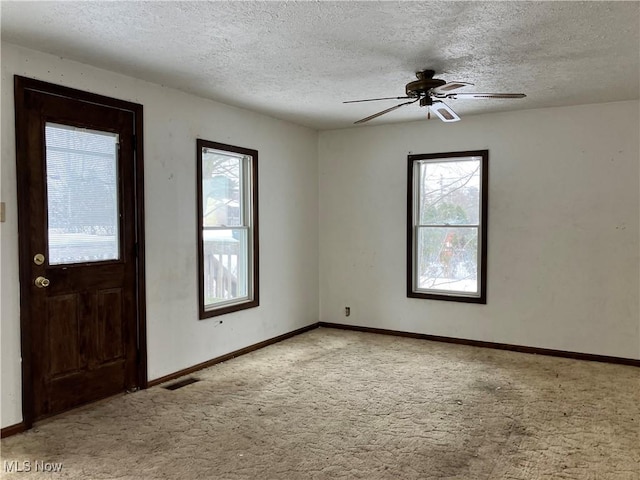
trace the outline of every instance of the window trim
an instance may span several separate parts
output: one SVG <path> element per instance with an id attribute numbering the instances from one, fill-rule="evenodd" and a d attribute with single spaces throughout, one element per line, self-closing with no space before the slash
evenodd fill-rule
<path id="1" fill-rule="evenodd" d="M 488 181 L 489 175 L 488 162 L 489 150 L 483 150 L 466 151 L 425 154 L 408 154 L 407 213 L 407 236 L 406 240 L 407 256 L 406 279 L 407 297 L 411 298 L 430 299 L 469 303 L 486 304 L 487 280 L 487 250 L 488 228 Z M 414 167 L 416 162 L 426 160 L 449 159 L 472 156 L 481 157 L 481 181 L 480 204 L 479 238 L 481 243 L 479 250 L 480 257 L 479 262 L 479 280 L 480 284 L 479 295 L 472 296 L 462 293 L 436 293 L 416 291 L 414 283 L 415 279 L 415 239 L 414 224 L 416 201 L 414 197 L 420 191 L 415 189 Z"/>
<path id="2" fill-rule="evenodd" d="M 259 306 L 259 249 L 258 172 L 258 151 L 241 147 L 201 139 L 197 139 L 197 182 L 196 186 L 197 194 L 197 217 L 198 283 L 198 301 L 199 319 L 201 320 Z M 252 157 L 250 174 L 244 173 L 250 182 L 250 187 L 246 194 L 250 205 L 242 205 L 245 211 L 250 208 L 249 234 L 247 236 L 253 248 L 249 247 L 249 257 L 252 264 L 249 268 L 250 276 L 248 288 L 249 298 L 238 301 L 230 304 L 225 302 L 221 306 L 212 308 L 205 308 L 204 284 L 204 248 L 202 219 L 203 215 L 202 162 L 202 152 L 204 147 Z"/>

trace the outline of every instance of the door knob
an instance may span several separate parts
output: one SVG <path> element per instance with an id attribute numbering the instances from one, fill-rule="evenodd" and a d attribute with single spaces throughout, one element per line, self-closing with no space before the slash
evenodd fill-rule
<path id="1" fill-rule="evenodd" d="M 42 276 L 38 276 L 35 280 L 35 285 L 39 288 L 45 288 L 49 286 L 50 284 L 50 280 Z"/>

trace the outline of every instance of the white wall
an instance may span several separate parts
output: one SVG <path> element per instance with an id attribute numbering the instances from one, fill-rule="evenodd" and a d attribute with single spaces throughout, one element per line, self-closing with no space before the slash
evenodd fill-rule
<path id="1" fill-rule="evenodd" d="M 1 322 L 2 427 L 21 422 L 18 261 L 13 75 L 18 74 L 143 104 L 144 118 L 148 357 L 149 379 L 156 378 L 318 321 L 318 232 L 317 135 L 316 131 L 149 83 L 15 46 L 2 44 L 2 137 L 2 201 L 6 201 L 7 221 L 2 225 Z M 260 307 L 202 321 L 198 321 L 196 257 L 196 137 L 256 149 L 259 153 L 260 235 Z"/>
<path id="2" fill-rule="evenodd" d="M 147 258 L 147 311 L 149 380 L 321 320 L 399 330 L 640 359 L 640 213 L 639 106 L 638 101 L 471 116 L 456 124 L 442 125 L 438 120 L 322 132 L 319 140 L 315 131 L 163 87 L 19 47 L 3 44 L 1 90 L 1 198 L 7 205 L 7 221 L 0 226 L 1 418 L 2 427 L 21 422 L 18 253 L 13 92 L 14 73 L 143 104 L 145 109 L 145 183 Z M 488 305 L 478 305 L 405 298 L 406 154 L 486 148 L 490 151 Z M 195 181 L 195 141 L 196 137 L 258 149 L 260 157 L 261 307 L 199 322 L 197 312 Z M 344 306 L 351 306 L 351 317 L 344 318 Z"/>
<path id="3" fill-rule="evenodd" d="M 470 116 L 458 123 L 445 125 L 437 120 L 321 132 L 319 142 L 320 208 L 320 313 L 322 321 L 631 358 L 640 359 L 639 272 L 639 177 L 639 103 L 627 102 Z M 483 305 L 405 298 L 407 154 L 455 151 L 489 149 L 488 303 Z M 344 317 L 344 306 L 351 306 L 351 317 Z"/>

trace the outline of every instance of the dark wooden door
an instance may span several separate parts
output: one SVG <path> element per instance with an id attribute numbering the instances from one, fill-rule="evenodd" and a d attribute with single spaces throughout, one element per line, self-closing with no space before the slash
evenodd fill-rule
<path id="1" fill-rule="evenodd" d="M 138 290 L 136 164 L 136 113 L 130 109 L 105 104 L 89 94 L 80 99 L 71 91 L 40 83 L 17 77 L 16 82 L 17 163 L 19 186 L 20 259 L 23 329 L 23 357 L 28 350 L 29 362 L 25 388 L 31 421 L 139 386 L 139 319 Z"/>

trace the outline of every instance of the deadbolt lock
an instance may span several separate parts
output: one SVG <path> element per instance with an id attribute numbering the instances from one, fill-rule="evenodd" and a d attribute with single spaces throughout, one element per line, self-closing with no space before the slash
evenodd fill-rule
<path id="1" fill-rule="evenodd" d="M 45 261 L 45 257 L 43 254 L 39 253 L 35 255 L 33 259 L 35 265 L 42 265 Z"/>
<path id="2" fill-rule="evenodd" d="M 49 286 L 50 284 L 50 280 L 42 276 L 38 276 L 34 281 L 35 285 L 39 288 L 45 288 Z"/>

